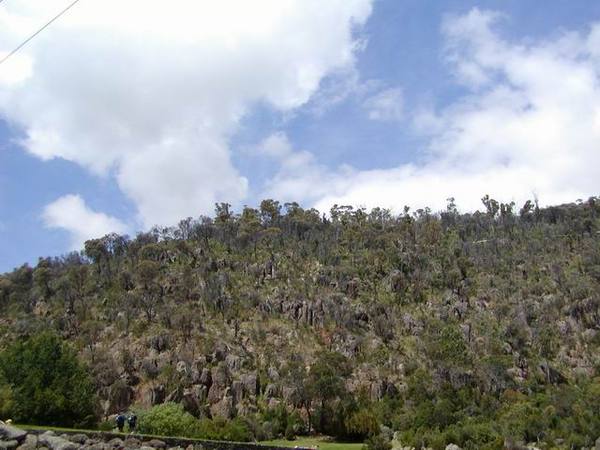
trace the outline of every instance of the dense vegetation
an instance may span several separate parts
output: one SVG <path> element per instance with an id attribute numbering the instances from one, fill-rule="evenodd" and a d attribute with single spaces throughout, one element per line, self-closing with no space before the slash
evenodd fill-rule
<path id="1" fill-rule="evenodd" d="M 436 214 L 426 209 L 394 216 L 388 210 L 334 207 L 326 218 L 315 210 L 269 200 L 235 215 L 227 204 L 218 204 L 214 218 L 185 219 L 177 227 L 151 230 L 132 239 L 112 234 L 86 243 L 84 253 L 39 260 L 36 267 L 23 266 L 0 277 L 0 344 L 4 361 L 15 357 L 14 344 L 50 331 L 73 343 L 81 361 L 89 367 L 98 396 L 96 411 L 98 418 L 132 407 L 141 411 L 140 428 L 187 426 L 190 435 L 264 439 L 317 432 L 357 441 L 368 439 L 372 448 L 385 448 L 394 431 L 401 444 L 439 449 L 452 442 L 464 448 L 497 448 L 531 442 L 542 448 L 578 448 L 592 445 L 600 435 L 600 333 L 600 202 L 595 199 L 542 209 L 530 201 L 517 210 L 514 204 L 503 204 L 485 196 L 483 213 L 459 214 L 451 198 L 445 211 Z M 18 414 L 20 387 L 5 373 L 0 376 L 0 414 Z M 178 426 L 168 419 L 183 416 Z M 32 414 L 28 420 L 48 421 Z"/>
<path id="2" fill-rule="evenodd" d="M 18 421 L 26 421 L 51 425 L 61 425 L 82 427 L 94 425 L 96 421 L 95 400 L 95 388 L 92 380 L 85 368 L 81 365 L 72 349 L 55 335 L 42 333 L 22 342 L 16 342 L 0 355 L 0 380 L 4 380 L 2 391 L 4 395 L 0 394 L 1 411 Z"/>

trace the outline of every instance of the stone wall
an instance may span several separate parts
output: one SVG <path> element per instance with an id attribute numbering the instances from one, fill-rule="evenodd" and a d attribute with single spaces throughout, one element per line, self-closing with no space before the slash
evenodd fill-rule
<path id="1" fill-rule="evenodd" d="M 0 422 L 0 450 L 128 450 L 134 450 L 138 449 L 145 450 L 290 450 L 282 447 L 268 446 L 251 443 L 236 443 L 165 437 L 155 438 L 148 436 L 132 434 L 121 434 L 106 432 L 91 432 L 87 433 L 67 432 L 59 434 L 51 431 L 35 430 L 23 430 Z"/>

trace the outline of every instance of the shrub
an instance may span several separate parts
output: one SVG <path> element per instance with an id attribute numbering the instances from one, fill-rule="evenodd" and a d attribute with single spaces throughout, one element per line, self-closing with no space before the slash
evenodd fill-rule
<path id="1" fill-rule="evenodd" d="M 8 418 L 11 416 L 11 411 L 13 407 L 13 396 L 11 387 L 5 383 L 0 380 L 0 420 Z"/>
<path id="2" fill-rule="evenodd" d="M 110 432 L 114 430 L 115 428 L 115 421 L 113 420 L 103 420 L 97 427 L 99 431 Z"/>
<path id="3" fill-rule="evenodd" d="M 373 435 L 365 441 L 365 445 L 363 446 L 363 450 L 392 450 L 392 444 L 386 439 L 381 435 Z"/>
<path id="4" fill-rule="evenodd" d="M 16 421 L 23 423 L 32 423 L 45 425 L 85 427 L 94 425 L 97 421 L 95 388 L 85 368 L 78 360 L 74 351 L 56 335 L 49 333 L 42 333 L 34 336 L 22 342 L 18 342 L 8 347 L 0 356 L 0 378 L 4 378 L 10 389 L 3 388 L 4 395 L 11 397 L 13 402 L 8 402 L 10 410 L 6 412 Z"/>
<path id="5" fill-rule="evenodd" d="M 166 403 L 157 405 L 146 411 L 141 411 L 138 415 L 138 427 L 139 433 L 168 436 L 193 437 L 197 437 L 200 433 L 200 428 L 198 420 L 184 410 L 182 405 L 174 403 Z"/>
<path id="6" fill-rule="evenodd" d="M 285 430 L 285 439 L 291 441 L 295 439 L 295 433 L 294 428 L 292 424 L 288 424 L 288 425 Z"/>
<path id="7" fill-rule="evenodd" d="M 365 439 L 366 437 L 375 435 L 379 433 L 380 427 L 376 415 L 370 410 L 363 409 L 354 413 L 347 419 L 345 423 L 347 431 L 350 435 Z"/>
<path id="8" fill-rule="evenodd" d="M 298 411 L 294 411 L 290 412 L 285 405 L 278 405 L 277 407 L 265 410 L 261 416 L 262 423 L 268 423 L 268 430 L 272 437 L 284 436 L 288 439 L 293 439 L 298 434 L 302 433 L 304 430 L 304 423 Z"/>
<path id="9" fill-rule="evenodd" d="M 252 440 L 253 436 L 246 422 L 239 418 L 229 421 L 223 418 L 218 417 L 212 420 L 208 419 L 199 420 L 196 437 L 214 440 L 221 440 L 241 442 L 247 442 Z"/>
<path id="10" fill-rule="evenodd" d="M 247 442 L 252 440 L 252 435 L 247 425 L 241 418 L 236 418 L 231 421 L 227 422 L 223 430 L 222 440 L 240 442 Z"/>

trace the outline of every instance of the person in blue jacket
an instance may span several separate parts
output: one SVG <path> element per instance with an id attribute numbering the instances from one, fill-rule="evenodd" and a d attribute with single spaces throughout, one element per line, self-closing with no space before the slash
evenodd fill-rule
<path id="1" fill-rule="evenodd" d="M 116 424 L 119 431 L 119 432 L 123 432 L 124 424 L 125 426 L 126 416 L 121 413 L 119 413 L 116 418 Z"/>

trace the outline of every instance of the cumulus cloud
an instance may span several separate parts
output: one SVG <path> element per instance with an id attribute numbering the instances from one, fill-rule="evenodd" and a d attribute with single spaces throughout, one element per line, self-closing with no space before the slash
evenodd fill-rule
<path id="1" fill-rule="evenodd" d="M 82 249 L 85 241 L 92 238 L 97 238 L 113 232 L 121 234 L 127 232 L 127 227 L 124 223 L 117 219 L 102 213 L 96 212 L 90 209 L 79 195 L 67 195 L 58 199 L 45 207 L 42 217 L 46 226 L 50 228 L 57 228 L 66 230 L 70 233 L 71 241 L 70 246 L 71 250 L 78 250 Z"/>
<path id="2" fill-rule="evenodd" d="M 401 88 L 389 88 L 380 91 L 366 99 L 363 103 L 363 107 L 367 113 L 368 118 L 372 120 L 383 121 L 397 121 L 402 119 L 403 115 L 403 92 Z"/>
<path id="3" fill-rule="evenodd" d="M 440 111 L 423 111 L 414 120 L 414 124 L 427 141 L 420 162 L 387 169 L 362 171 L 346 167 L 325 171 L 316 164 L 288 174 L 284 169 L 272 180 L 269 190 L 283 193 L 292 185 L 300 192 L 308 191 L 312 185 L 325 193 L 313 202 L 320 209 L 326 211 L 333 203 L 389 207 L 399 211 L 404 205 L 442 209 L 448 197 L 454 196 L 459 206 L 473 211 L 481 206 L 480 199 L 486 192 L 499 200 L 520 203 L 537 196 L 542 204 L 561 203 L 598 194 L 600 174 L 600 38 L 600 24 L 594 25 L 589 33 L 564 33 L 556 39 L 542 41 L 510 42 L 500 36 L 497 27 L 503 17 L 498 13 L 474 9 L 465 15 L 447 18 L 443 26 L 447 61 L 456 81 L 466 87 L 468 93 Z"/>
<path id="4" fill-rule="evenodd" d="M 123 193 L 133 200 L 138 209 L 140 222 L 145 226 L 174 223 L 183 217 L 211 212 L 215 201 L 239 201 L 247 195 L 247 179 L 233 166 L 228 141 L 244 115 L 256 102 L 263 102 L 280 111 L 289 112 L 306 103 L 318 89 L 322 78 L 337 72 L 351 71 L 359 42 L 352 32 L 366 21 L 371 11 L 371 0 L 258 0 L 250 2 L 243 0 L 202 1 L 174 0 L 167 3 L 156 0 L 105 0 L 101 2 L 81 2 L 0 69 L 0 115 L 23 129 L 27 135 L 22 144 L 31 154 L 43 159 L 62 158 L 76 163 L 98 175 L 114 177 Z M 62 0 L 13 0 L 0 8 L 0 41 L 4 47 L 16 44 L 64 6 Z"/>

